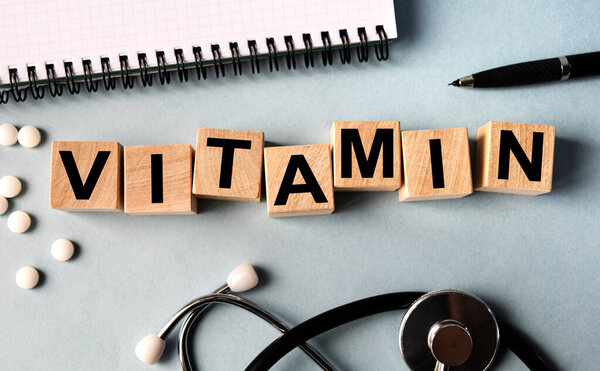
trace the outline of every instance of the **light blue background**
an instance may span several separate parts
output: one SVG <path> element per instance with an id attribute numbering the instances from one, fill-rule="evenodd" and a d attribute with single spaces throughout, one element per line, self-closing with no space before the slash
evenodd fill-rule
<path id="1" fill-rule="evenodd" d="M 177 370 L 176 338 L 172 334 L 163 361 L 152 367 L 142 365 L 134 356 L 134 346 L 145 334 L 157 331 L 182 304 L 221 285 L 231 268 L 246 260 L 260 267 L 263 284 L 245 295 L 292 324 L 349 301 L 391 291 L 457 288 L 471 291 L 489 302 L 496 314 L 521 328 L 558 369 L 584 370 L 597 368 L 599 335 L 599 245 L 600 83 L 599 78 L 518 88 L 489 90 L 462 90 L 446 86 L 451 80 L 483 69 L 528 60 L 599 50 L 600 2 L 587 1 L 396 1 L 399 38 L 393 45 L 388 63 L 371 62 L 341 66 L 337 53 L 334 67 L 251 75 L 247 65 L 243 77 L 219 79 L 143 89 L 95 93 L 0 106 L 0 121 L 43 128 L 46 140 L 38 149 L 0 148 L 0 175 L 13 174 L 25 180 L 24 194 L 11 201 L 11 210 L 24 210 L 34 215 L 34 228 L 22 236 L 1 228 L 0 265 L 1 370 Z M 472 140 L 477 128 L 491 119 L 556 125 L 554 190 L 546 196 L 528 197 L 477 192 L 465 199 L 402 204 L 397 201 L 397 193 L 336 193 L 336 212 L 329 216 L 268 219 L 265 205 L 201 200 L 199 215 L 148 217 L 120 214 L 66 213 L 49 209 L 50 143 L 55 140 L 118 141 L 125 145 L 195 143 L 196 127 L 207 127 L 264 131 L 270 145 L 329 143 L 329 127 L 334 120 L 397 120 L 405 130 L 467 126 Z M 219 307 L 199 325 L 193 341 L 197 364 L 204 370 L 241 370 L 278 334 L 266 324 L 235 308 Z M 403 312 L 393 312 L 362 320 L 318 337 L 313 343 L 339 368 L 351 370 L 406 369 L 396 342 Z M 20 290 L 13 280 L 17 268 L 31 264 L 44 273 L 43 284 L 31 291 Z M 51 259 L 50 244 L 58 237 L 70 238 L 80 246 L 78 257 L 62 264 Z M 278 364 L 278 369 L 310 370 L 316 367 L 297 350 Z M 514 355 L 503 354 L 496 369 L 515 370 L 524 368 Z"/>

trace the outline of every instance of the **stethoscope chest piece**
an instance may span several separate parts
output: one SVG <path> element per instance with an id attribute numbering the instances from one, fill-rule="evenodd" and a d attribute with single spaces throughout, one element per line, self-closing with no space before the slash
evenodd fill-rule
<path id="1" fill-rule="evenodd" d="M 470 294 L 454 290 L 443 290 L 425 294 L 415 301 L 405 314 L 401 325 L 399 338 L 401 351 L 406 362 L 412 370 L 447 370 L 450 366 L 453 370 L 468 371 L 479 371 L 487 369 L 491 364 L 497 352 L 499 341 L 499 330 L 497 322 L 489 307 L 480 299 Z"/>

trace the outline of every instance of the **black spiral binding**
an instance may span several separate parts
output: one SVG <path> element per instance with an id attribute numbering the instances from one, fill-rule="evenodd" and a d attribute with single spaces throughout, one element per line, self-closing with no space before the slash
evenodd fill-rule
<path id="1" fill-rule="evenodd" d="M 188 81 L 188 73 L 186 69 L 185 68 L 185 62 L 183 53 L 183 49 L 178 48 L 174 50 L 174 52 L 176 59 L 177 71 L 180 82 Z"/>
<path id="2" fill-rule="evenodd" d="M 239 75 L 242 75 L 242 64 L 240 59 L 240 55 L 238 43 L 236 42 L 230 42 L 229 45 L 232 56 L 232 62 L 234 71 L 234 75 L 237 76 L 238 74 L 238 69 L 239 71 Z"/>
<path id="3" fill-rule="evenodd" d="M 250 53 L 250 62 L 252 70 L 253 75 L 254 74 L 256 69 L 256 73 L 260 73 L 260 65 L 258 57 L 258 53 L 256 40 L 249 40 L 248 42 L 248 46 Z"/>
<path id="4" fill-rule="evenodd" d="M 376 56 L 379 61 L 383 60 L 387 60 L 389 56 L 389 51 L 387 34 L 383 26 L 379 25 L 380 26 L 376 26 L 376 31 L 379 36 L 380 40 L 379 44 L 375 48 Z"/>
<path id="5" fill-rule="evenodd" d="M 112 75 L 110 63 L 110 58 L 106 57 L 101 57 L 102 80 L 104 86 L 107 91 L 115 89 L 116 85 L 116 82 Z"/>
<path id="6" fill-rule="evenodd" d="M 36 68 L 35 66 L 28 66 L 27 69 L 28 72 L 29 88 L 31 90 L 31 94 L 34 99 L 40 99 L 44 97 L 45 89 L 45 87 L 41 86 L 38 85 L 38 81 L 37 77 Z"/>
<path id="7" fill-rule="evenodd" d="M 59 84 L 57 84 L 56 75 L 54 64 L 50 63 L 47 63 L 45 67 L 46 68 L 46 72 L 48 83 L 48 90 L 50 93 L 52 97 L 61 96 L 63 92 L 63 86 Z"/>
<path id="8" fill-rule="evenodd" d="M 359 29 L 358 27 L 358 33 L 360 41 L 360 45 L 359 46 L 356 50 L 357 50 L 357 56 L 360 63 L 362 63 L 368 61 L 369 54 L 368 41 L 366 30 L 364 27 L 360 27 Z"/>
<path id="9" fill-rule="evenodd" d="M 342 64 L 346 64 L 351 62 L 351 57 L 350 44 L 349 37 L 348 33 L 346 29 L 343 29 L 339 31 L 339 33 L 342 43 L 342 48 L 338 51 L 340 51 L 340 60 Z"/>
<path id="10" fill-rule="evenodd" d="M 273 72 L 273 66 L 275 66 L 275 70 L 279 70 L 276 45 L 274 39 L 275 38 L 267 38 L 266 41 L 267 46 L 268 50 L 268 54 L 270 71 Z"/>
<path id="11" fill-rule="evenodd" d="M 27 89 L 23 89 L 19 87 L 18 82 L 19 84 L 18 72 L 16 68 L 9 68 L 10 91 L 15 101 L 20 102 L 25 100 L 27 96 Z"/>
<path id="12" fill-rule="evenodd" d="M 314 67 L 314 63 L 313 46 L 312 39 L 310 34 L 305 33 L 304 35 L 303 33 L 303 40 L 305 48 L 304 59 L 305 64 L 306 68 L 313 67 Z"/>
<path id="13" fill-rule="evenodd" d="M 203 65 L 202 50 L 200 46 L 195 46 L 193 47 L 193 51 L 195 62 L 195 66 L 197 74 L 198 80 L 202 79 L 200 78 L 206 79 L 207 76 L 206 67 Z"/>
<path id="14" fill-rule="evenodd" d="M 70 61 L 65 61 L 64 64 L 66 84 L 68 90 L 71 95 L 79 94 L 80 90 L 80 83 L 75 80 L 75 77 L 73 67 L 73 63 Z"/>
<path id="15" fill-rule="evenodd" d="M 325 31 L 321 32 L 321 37 L 323 45 L 322 58 L 324 67 L 325 66 L 334 64 L 333 63 L 333 57 L 332 46 L 330 37 L 329 33 L 330 32 Z"/>
<path id="16" fill-rule="evenodd" d="M 153 80 L 153 78 L 151 74 L 149 74 L 148 68 L 147 57 L 146 53 L 138 53 L 138 61 L 140 68 L 140 77 L 142 84 L 144 87 L 148 86 L 152 86 Z"/>
<path id="17" fill-rule="evenodd" d="M 171 72 L 176 68 L 180 82 L 188 81 L 188 69 L 195 67 L 198 80 L 207 78 L 207 67 L 213 66 L 216 78 L 225 77 L 225 67 L 219 44 L 211 44 L 212 62 L 205 63 L 201 46 L 192 46 L 194 64 L 186 63 L 183 48 L 174 48 L 175 65 L 169 66 L 166 61 L 165 51 L 156 51 L 156 68 L 149 68 L 147 53 L 137 53 L 139 70 L 131 71 L 127 55 L 119 55 L 120 73 L 112 70 L 110 57 L 100 57 L 102 82 L 106 90 L 115 90 L 117 80 L 120 76 L 124 90 L 133 88 L 136 76 L 139 75 L 143 87 L 152 86 L 154 71 L 158 74 L 161 84 L 169 84 L 171 80 Z M 75 77 L 73 61 L 64 61 L 65 78 L 58 79 L 54 63 L 45 63 L 46 80 L 40 83 L 35 66 L 27 66 L 28 84 L 20 83 L 17 69 L 13 67 L 9 68 L 10 87 L 4 91 L 0 91 L 0 103 L 7 103 L 11 95 L 16 102 L 25 101 L 29 92 L 31 97 L 36 100 L 44 98 L 46 86 L 51 97 L 61 96 L 65 85 L 70 94 L 79 94 L 82 81 L 89 92 L 97 92 L 99 84 L 98 70 L 95 78 L 92 59 L 82 59 L 83 76 Z M 359 27 L 356 31 L 359 39 L 351 44 L 350 35 L 347 29 L 338 30 L 342 44 L 339 48 L 341 64 L 351 63 L 351 48 L 356 46 L 358 62 L 367 62 L 369 58 L 369 44 L 366 27 Z M 305 68 L 314 67 L 315 53 L 312 35 L 304 32 L 302 39 L 304 50 L 296 52 L 294 37 L 290 35 L 284 36 L 286 64 L 289 70 L 296 69 L 296 54 L 303 54 Z M 389 56 L 389 43 L 387 33 L 382 25 L 377 25 L 375 31 L 380 40 L 372 42 L 377 60 L 387 60 Z M 320 35 L 323 46 L 319 48 L 324 66 L 333 65 L 333 48 L 329 31 L 322 31 Z M 253 74 L 260 73 L 260 59 L 257 40 L 248 40 L 249 56 L 243 58 L 250 63 Z M 243 75 L 243 62 L 238 42 L 230 42 L 231 59 L 234 75 Z M 265 38 L 270 71 L 279 70 L 279 56 L 274 38 Z"/>
<path id="18" fill-rule="evenodd" d="M 130 73 L 129 60 L 127 55 L 120 55 L 119 58 L 121 74 L 121 78 L 122 84 L 124 89 L 133 88 L 134 86 L 134 81 L 135 81 L 133 76 L 130 76 Z"/>
<path id="19" fill-rule="evenodd" d="M 91 60 L 87 59 L 82 60 L 82 61 L 84 73 L 85 84 L 88 91 L 89 92 L 96 92 L 98 88 L 98 81 L 94 81 L 93 79 L 92 64 Z"/>
<path id="20" fill-rule="evenodd" d="M 286 36 L 285 35 L 284 40 L 286 47 L 287 52 L 286 56 L 286 60 L 288 69 L 296 69 L 296 55 L 294 43 L 293 38 L 292 36 Z"/>
<path id="21" fill-rule="evenodd" d="M 220 47 L 218 44 L 212 44 L 211 47 L 212 55 L 213 55 L 215 74 L 216 74 L 216 78 L 219 78 L 219 70 L 221 71 L 221 75 L 225 78 L 225 71 L 223 63 L 222 64 L 222 59 Z"/>

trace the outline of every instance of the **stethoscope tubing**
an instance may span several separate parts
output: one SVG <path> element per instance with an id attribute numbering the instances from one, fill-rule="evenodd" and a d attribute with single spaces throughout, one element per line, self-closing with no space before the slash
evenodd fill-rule
<path id="1" fill-rule="evenodd" d="M 269 369 L 288 353 L 300 344 L 304 343 L 314 337 L 337 327 L 361 318 L 376 314 L 394 310 L 408 309 L 414 301 L 425 293 L 419 292 L 399 292 L 375 296 L 349 303 L 327 311 L 307 320 L 286 332 L 268 346 L 247 366 L 246 371 L 261 371 Z M 531 347 L 506 324 L 500 323 L 501 338 L 507 347 L 521 359 L 530 370 L 548 370 L 549 368 L 543 360 Z"/>
<path id="2" fill-rule="evenodd" d="M 189 360 L 189 353 L 187 350 L 187 344 L 189 329 L 195 320 L 202 315 L 203 311 L 212 304 L 227 304 L 242 308 L 256 315 L 271 325 L 284 334 L 290 329 L 281 321 L 254 303 L 244 298 L 233 295 L 222 293 L 214 293 L 196 299 L 187 304 L 177 312 L 161 330 L 157 334 L 160 338 L 164 339 L 173 329 L 180 319 L 189 314 L 186 320 L 185 329 L 182 327 L 180 334 L 179 350 L 180 352 L 180 361 L 184 370 L 191 371 L 191 364 Z M 314 348 L 309 344 L 302 343 L 298 345 L 310 358 L 314 360 L 319 367 L 326 371 L 333 371 L 334 369 L 326 359 Z M 219 289 L 224 291 L 229 290 L 223 287 Z"/>
<path id="3" fill-rule="evenodd" d="M 310 319 L 305 321 L 291 329 L 274 341 L 268 346 L 247 366 L 246 371 L 258 371 L 267 370 L 274 366 L 277 362 L 296 347 L 300 343 L 306 342 L 300 339 L 310 339 L 324 332 L 360 318 L 388 311 L 403 309 L 407 309 L 413 302 L 424 294 L 423 292 L 401 292 L 381 295 L 359 300 L 351 303 L 346 304 L 320 314 Z"/>

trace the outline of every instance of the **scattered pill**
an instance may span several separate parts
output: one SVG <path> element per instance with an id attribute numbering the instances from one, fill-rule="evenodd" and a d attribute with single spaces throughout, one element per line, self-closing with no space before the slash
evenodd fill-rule
<path id="1" fill-rule="evenodd" d="M 0 179 L 0 195 L 1 195 L 7 198 L 12 198 L 17 196 L 21 192 L 22 186 L 21 181 L 17 177 L 11 176 L 5 176 Z"/>
<path id="2" fill-rule="evenodd" d="M 74 244 L 70 241 L 66 239 L 59 239 L 54 241 L 51 247 L 51 256 L 58 261 L 67 261 L 73 256 L 74 252 Z"/>
<path id="3" fill-rule="evenodd" d="M 8 207 L 8 202 L 6 198 L 4 196 L 0 195 L 0 215 L 2 215 L 7 211 Z"/>
<path id="4" fill-rule="evenodd" d="M 40 132 L 36 127 L 32 126 L 25 126 L 18 131 L 18 142 L 24 147 L 29 148 L 33 148 L 39 145 L 41 140 L 41 136 Z"/>
<path id="5" fill-rule="evenodd" d="M 18 286 L 23 289 L 32 289 L 38 284 L 39 280 L 39 272 L 35 268 L 31 267 L 22 267 L 17 271 L 15 279 Z"/>
<path id="6" fill-rule="evenodd" d="M 31 217 L 26 213 L 22 211 L 15 211 L 9 215 L 7 222 L 8 227 L 12 232 L 17 233 L 23 233 L 30 229 L 31 223 Z"/>
<path id="7" fill-rule="evenodd" d="M 17 141 L 18 137 L 18 132 L 15 126 L 14 126 L 10 124 L 4 124 L 0 125 L 0 144 L 4 146 L 10 146 L 14 145 Z"/>

